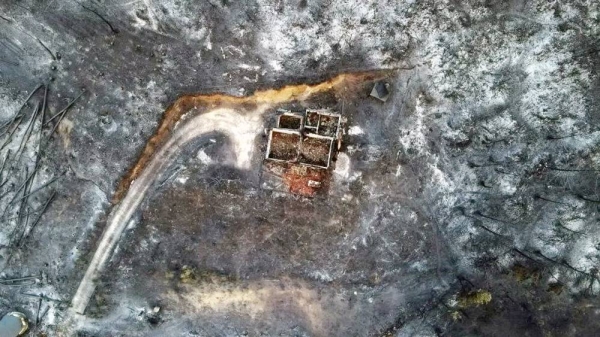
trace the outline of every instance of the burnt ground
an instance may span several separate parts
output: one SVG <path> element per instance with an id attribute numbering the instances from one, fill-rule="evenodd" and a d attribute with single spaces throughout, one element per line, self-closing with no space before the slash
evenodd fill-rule
<path id="1" fill-rule="evenodd" d="M 53 116 L 86 89 L 52 136 L 52 122 L 40 132 L 48 144 L 34 188 L 60 174 L 62 178 L 27 202 L 33 216 L 54 191 L 56 196 L 23 246 L 13 246 L 14 221 L 3 218 L 0 233 L 0 315 L 17 309 L 34 321 L 39 307 L 49 310 L 30 335 L 59 335 L 70 300 L 104 227 L 113 191 L 157 126 L 162 113 L 179 95 L 220 92 L 237 95 L 291 83 L 315 82 L 345 71 L 397 67 L 402 69 L 390 80 L 392 95 L 385 105 L 373 100 L 349 99 L 339 110 L 349 118 L 342 156 L 337 157 L 338 179 L 329 197 L 309 200 L 259 189 L 259 157 L 252 172 L 231 170 L 227 139 L 217 134 L 197 140 L 177 160 L 164 183 L 146 203 L 113 256 L 111 267 L 99 283 L 98 295 L 79 329 L 80 336 L 278 336 L 593 336 L 597 335 L 600 255 L 597 174 L 600 167 L 598 148 L 599 84 L 598 51 L 600 12 L 597 1 L 465 1 L 251 1 L 35 1 L 0 2 L 0 124 L 11 119 L 34 87 L 49 80 L 48 113 Z M 10 199 L 32 166 L 35 150 L 28 151 L 2 175 L 12 180 L 2 187 Z M 26 122 L 42 98 L 39 91 L 23 111 Z M 7 279 L 34 276 L 34 282 L 5 285 Z"/>
<path id="2" fill-rule="evenodd" d="M 410 172 L 397 180 L 394 154 L 399 145 L 390 143 L 386 134 L 393 131 L 379 123 L 368 123 L 385 111 L 382 103 L 367 98 L 365 93 L 358 99 L 340 102 L 332 107 L 343 108 L 349 125 L 362 127 L 364 134 L 344 136 L 343 147 L 338 156 L 346 156 L 346 172 L 334 171 L 329 193 L 315 198 L 305 198 L 286 193 L 261 189 L 259 183 L 264 149 L 250 172 L 240 172 L 222 164 L 228 147 L 204 138 L 189 146 L 180 159 L 187 169 L 180 171 L 149 200 L 138 225 L 129 231 L 119 250 L 120 259 L 108 270 L 127 271 L 118 275 L 107 273 L 89 314 L 102 316 L 123 305 L 123 296 L 139 307 L 159 303 L 167 318 L 197 312 L 214 326 L 190 323 L 189 331 L 198 330 L 207 335 L 219 334 L 224 327 L 218 320 L 222 316 L 244 318 L 258 310 L 258 317 L 234 328 L 240 331 L 246 330 L 253 334 L 291 333 L 295 328 L 313 335 L 368 335 L 383 331 L 397 320 L 399 314 L 394 308 L 407 283 L 415 284 L 420 290 L 410 297 L 429 298 L 442 291 L 449 264 L 435 227 L 428 226 L 422 208 L 414 201 L 420 189 Z M 277 282 L 277 287 L 287 288 L 286 297 L 266 308 L 252 308 L 261 305 L 244 300 L 221 308 L 219 304 L 177 303 L 172 296 L 186 298 L 189 288 L 213 287 L 222 291 L 236 291 L 254 287 L 265 280 Z M 340 306 L 339 301 L 348 301 L 348 307 L 325 315 L 322 322 L 312 322 L 294 300 L 293 292 L 299 290 L 320 294 L 312 305 L 323 308 Z M 421 273 L 444 275 L 437 285 L 417 286 L 415 282 Z M 272 327 L 269 322 L 275 312 L 286 323 Z M 213 165 L 200 161 L 200 151 L 214 160 Z M 332 102 L 327 99 L 303 104 L 314 107 Z M 437 252 L 437 262 L 430 265 L 426 258 L 433 252 Z M 265 137 L 258 139 L 257 146 L 265 148 Z M 399 223 L 395 219 L 400 213 L 405 220 Z M 267 123 L 274 123 L 274 109 Z M 361 90 L 368 94 L 370 86 Z M 247 312 L 239 306 L 249 306 Z M 176 182 L 183 177 L 185 183 Z"/>

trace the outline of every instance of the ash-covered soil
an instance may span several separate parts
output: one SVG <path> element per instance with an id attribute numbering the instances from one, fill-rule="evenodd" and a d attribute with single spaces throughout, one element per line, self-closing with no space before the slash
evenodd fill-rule
<path id="1" fill-rule="evenodd" d="M 108 269 L 124 271 L 118 275 L 107 274 L 90 311 L 92 315 L 103 316 L 122 305 L 123 294 L 139 307 L 157 303 L 168 312 L 161 320 L 169 321 L 178 314 L 191 321 L 189 329 L 205 335 L 219 334 L 224 327 L 222 317 L 240 318 L 234 329 L 240 333 L 275 335 L 303 331 L 310 335 L 366 335 L 384 331 L 398 320 L 397 307 L 401 301 L 410 306 L 445 290 L 442 284 L 453 281 L 448 278 L 449 262 L 437 234 L 414 201 L 418 188 L 415 175 L 407 173 L 397 178 L 396 171 L 387 169 L 394 157 L 383 153 L 373 157 L 375 150 L 399 148 L 399 141 L 389 142 L 389 129 L 380 123 L 364 123 L 383 108 L 381 103 L 344 101 L 345 115 L 361 133 L 346 136 L 338 160 L 342 161 L 333 172 L 328 193 L 311 199 L 260 188 L 261 160 L 248 172 L 237 172 L 212 161 L 219 159 L 226 162 L 227 147 L 213 138 L 201 139 L 187 148 L 172 176 L 173 182 L 150 199 L 138 225 L 126 235 L 133 239 L 120 249 L 121 259 Z M 147 314 L 137 313 L 142 325 L 146 324 Z M 409 283 L 413 289 L 409 295 L 402 291 Z M 157 327 L 157 334 L 166 333 L 165 327 Z M 260 137 L 257 146 L 264 146 L 266 141 Z M 198 322 L 198 316 L 214 327 Z M 426 274 L 430 280 L 418 280 Z M 273 319 L 281 324 L 270 325 Z"/>
<path id="2" fill-rule="evenodd" d="M 234 169 L 228 138 L 216 133 L 187 145 L 131 223 L 98 284 L 95 298 L 76 329 L 83 336 L 597 336 L 600 251 L 598 174 L 600 162 L 598 150 L 600 105 L 600 7 L 596 1 L 418 1 L 257 0 L 251 1 L 33 1 L 0 2 L 0 126 L 22 113 L 14 133 L 1 133 L 0 159 L 26 145 L 0 176 L 0 190 L 0 313 L 23 311 L 33 323 L 31 336 L 64 334 L 69 303 L 103 232 L 114 191 L 158 125 L 163 111 L 182 94 L 219 92 L 245 96 L 256 90 L 303 82 L 315 83 L 341 72 L 393 68 L 390 98 L 385 104 L 364 95 L 334 102 L 348 122 L 329 197 L 306 199 L 260 189 L 260 163 L 266 139 L 256 138 L 258 152 L 249 171 Z M 39 90 L 23 109 L 19 108 L 37 85 L 48 84 L 46 121 L 82 94 L 65 115 L 43 125 L 35 111 L 45 92 Z M 59 179 L 20 203 L 24 191 L 31 191 L 60 175 Z M 21 187 L 34 168 L 38 169 L 35 179 Z M 37 144 L 46 144 L 41 156 Z M 34 131 L 27 137 L 29 120 Z"/>

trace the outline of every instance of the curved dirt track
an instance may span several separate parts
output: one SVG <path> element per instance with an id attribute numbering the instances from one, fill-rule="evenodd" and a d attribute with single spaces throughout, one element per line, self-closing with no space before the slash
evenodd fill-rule
<path id="1" fill-rule="evenodd" d="M 254 139 L 262 130 L 262 114 L 266 110 L 264 106 L 244 115 L 230 109 L 217 109 L 192 118 L 179 128 L 167 142 L 153 157 L 146 168 L 131 185 L 124 199 L 113 211 L 105 231 L 98 246 L 95 254 L 86 272 L 72 301 L 73 310 L 82 315 L 94 291 L 96 279 L 108 261 L 120 237 L 128 223 L 156 179 L 168 166 L 171 161 L 178 153 L 180 148 L 190 141 L 203 135 L 215 131 L 224 133 L 232 142 L 236 156 L 236 166 L 242 169 L 248 169 L 254 148 Z"/>

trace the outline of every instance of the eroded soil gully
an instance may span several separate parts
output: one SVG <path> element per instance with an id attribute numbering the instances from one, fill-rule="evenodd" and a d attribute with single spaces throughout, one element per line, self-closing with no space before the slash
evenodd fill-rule
<path id="1" fill-rule="evenodd" d="M 275 106 L 294 101 L 304 101 L 319 93 L 332 92 L 339 96 L 351 91 L 366 81 L 371 81 L 388 76 L 390 71 L 378 71 L 342 74 L 320 83 L 311 85 L 305 84 L 291 85 L 278 89 L 272 89 L 256 92 L 252 96 L 240 97 L 217 94 L 183 96 L 167 109 L 156 133 L 148 142 L 136 163 L 119 184 L 113 199 L 114 207 L 109 217 L 107 224 L 94 255 L 71 303 L 73 311 L 78 314 L 83 314 L 95 289 L 95 281 L 103 270 L 129 221 L 155 180 L 176 156 L 180 148 L 190 141 L 210 132 L 220 131 L 230 139 L 237 157 L 236 165 L 242 169 L 248 169 L 254 150 L 253 141 L 262 130 L 264 113 Z"/>

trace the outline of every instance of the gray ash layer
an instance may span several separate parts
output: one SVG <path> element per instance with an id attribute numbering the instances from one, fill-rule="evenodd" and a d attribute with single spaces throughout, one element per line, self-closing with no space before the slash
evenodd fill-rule
<path id="1" fill-rule="evenodd" d="M 68 307 L 104 230 L 115 188 L 155 130 L 165 109 L 182 94 L 220 92 L 235 95 L 302 82 L 315 82 L 349 71 L 395 68 L 386 103 L 369 97 L 372 85 L 359 97 L 334 104 L 348 121 L 328 197 L 305 199 L 259 188 L 259 174 L 266 138 L 256 138 L 257 152 L 248 171 L 235 168 L 231 140 L 217 132 L 188 144 L 159 182 L 126 231 L 100 280 L 89 307 L 75 329 L 82 336 L 597 336 L 600 252 L 598 172 L 600 168 L 599 138 L 600 106 L 600 6 L 597 1 L 462 1 L 308 1 L 304 0 L 206 1 L 1 1 L 0 2 L 0 126 L 9 123 L 1 139 L 0 161 L 21 154 L 7 163 L 0 189 L 0 314 L 18 310 L 28 316 L 33 335 L 64 336 Z M 34 87 L 48 83 L 46 122 L 79 96 L 67 112 L 44 125 L 36 105 L 45 101 L 43 87 L 19 110 Z M 266 114 L 265 129 L 273 127 L 276 110 Z"/>

